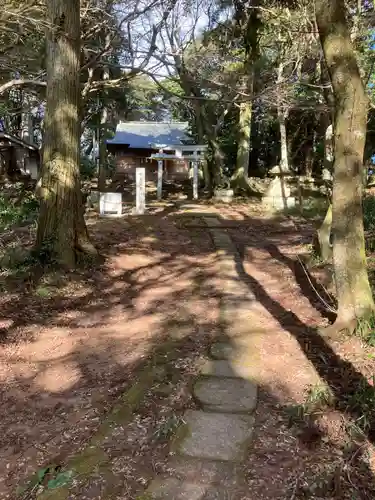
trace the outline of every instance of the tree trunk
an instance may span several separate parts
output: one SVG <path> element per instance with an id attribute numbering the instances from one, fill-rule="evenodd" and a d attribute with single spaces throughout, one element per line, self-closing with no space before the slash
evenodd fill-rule
<path id="1" fill-rule="evenodd" d="M 202 162 L 203 175 L 204 179 L 204 189 L 211 194 L 212 192 L 212 177 L 210 167 L 206 155 Z M 195 123 L 197 131 L 198 141 L 199 144 L 204 144 L 205 140 L 204 131 L 200 110 L 197 106 L 196 108 L 195 119 Z"/>
<path id="2" fill-rule="evenodd" d="M 280 132 L 281 159 L 280 163 L 281 163 L 283 171 L 289 171 L 288 148 L 287 144 L 286 119 L 286 115 L 284 112 L 284 110 L 279 108 L 278 113 L 278 117 Z"/>
<path id="3" fill-rule="evenodd" d="M 213 187 L 217 187 L 222 184 L 223 176 L 224 156 L 221 148 L 216 138 L 206 133 L 207 140 L 210 147 L 212 151 L 213 157 L 213 168 L 211 168 L 212 174 L 212 179 Z"/>
<path id="4" fill-rule="evenodd" d="M 47 37 L 47 83 L 45 127 L 41 178 L 39 182 L 40 208 L 37 233 L 36 246 L 39 251 L 47 251 L 53 259 L 64 266 L 71 267 L 75 266 L 79 257 L 83 254 L 96 254 L 95 250 L 89 239 L 84 219 L 80 181 L 80 124 L 79 120 L 80 98 L 79 66 L 80 58 L 80 6 L 78 0 L 47 0 L 47 22 L 50 27 Z"/>
<path id="5" fill-rule="evenodd" d="M 344 0 L 315 0 L 316 18 L 325 59 L 327 64 L 335 100 L 334 143 L 335 150 L 333 167 L 334 171 L 332 203 L 333 258 L 337 294 L 338 308 L 335 328 L 353 330 L 358 320 L 370 316 L 375 308 L 368 277 L 366 262 L 362 207 L 362 195 L 363 185 L 362 181 L 363 157 L 366 133 L 367 113 L 368 102 L 360 76 L 345 17 L 346 10 Z"/>
<path id="6" fill-rule="evenodd" d="M 314 155 L 315 134 L 314 132 L 314 137 L 312 142 L 308 147 L 305 158 L 305 170 L 304 175 L 308 178 L 312 178 L 313 176 Z"/>
<path id="7" fill-rule="evenodd" d="M 323 175 L 323 179 L 327 181 L 332 179 L 333 164 L 334 156 L 334 141 L 333 126 L 331 123 L 327 128 L 325 133 L 324 140 L 324 154 Z"/>
<path id="8" fill-rule="evenodd" d="M 203 174 L 204 182 L 204 190 L 211 194 L 212 190 L 212 179 L 210 170 L 208 162 L 206 157 L 201 161 Z"/>
<path id="9" fill-rule="evenodd" d="M 244 71 L 245 69 L 245 89 L 249 97 L 248 101 L 241 103 L 240 107 L 238 131 L 238 147 L 235 170 L 232 176 L 231 181 L 233 188 L 250 193 L 254 192 L 248 180 L 248 175 L 251 146 L 252 106 L 252 98 L 254 93 L 255 75 L 254 65 L 259 58 L 259 41 L 258 37 L 261 26 L 261 20 L 259 14 L 259 0 L 253 0 L 251 8 L 245 7 L 240 3 L 235 3 L 236 7 L 235 17 L 238 24 L 243 33 L 245 52 Z"/>
<path id="10" fill-rule="evenodd" d="M 278 93 L 277 112 L 279 125 L 280 135 L 280 151 L 281 153 L 280 158 L 281 170 L 285 172 L 289 170 L 288 147 L 287 135 L 286 126 L 286 119 L 288 115 L 288 112 L 282 102 L 283 91 L 282 90 L 284 64 L 281 60 L 278 67 L 277 77 Z M 283 54 L 280 56 L 283 57 Z"/>
<path id="11" fill-rule="evenodd" d="M 332 206 L 330 203 L 325 216 L 322 224 L 317 231 L 317 238 L 319 247 L 318 249 L 320 256 L 324 262 L 332 262 L 332 248 L 331 239 L 332 217 Z"/>
<path id="12" fill-rule="evenodd" d="M 236 165 L 231 181 L 235 187 L 246 190 L 248 179 L 248 172 L 250 153 L 251 120 L 252 120 L 252 101 L 247 101 L 242 103 L 241 102 L 239 115 L 238 146 Z"/>
<path id="13" fill-rule="evenodd" d="M 107 173 L 107 146 L 106 142 L 107 136 L 107 123 L 108 111 L 105 105 L 103 105 L 101 116 L 100 125 L 100 131 L 99 154 L 99 161 L 98 184 L 98 190 L 101 192 L 105 191 L 106 187 Z"/>
<path id="14" fill-rule="evenodd" d="M 106 96 L 101 96 L 103 97 L 100 124 L 100 131 L 99 154 L 99 161 L 98 184 L 98 190 L 102 192 L 106 190 L 107 170 L 107 149 L 108 127 L 108 110 L 105 101 Z M 103 72 L 103 80 L 108 80 L 110 75 L 108 66 L 105 66 Z M 110 35 L 108 32 L 105 37 L 105 46 L 110 45 Z"/>
<path id="15" fill-rule="evenodd" d="M 207 163 L 207 167 L 205 170 L 205 188 L 212 192 L 214 186 L 220 185 L 222 180 L 224 163 L 224 155 L 220 146 L 217 140 L 217 136 L 216 127 L 209 121 L 202 104 L 202 100 L 197 99 L 202 97 L 200 90 L 192 79 L 189 73 L 183 65 L 178 54 L 175 58 L 176 67 L 181 81 L 181 85 L 186 95 L 193 97 L 192 101 L 198 133 L 202 138 L 202 143 L 204 136 L 210 148 L 213 156 L 212 161 Z"/>

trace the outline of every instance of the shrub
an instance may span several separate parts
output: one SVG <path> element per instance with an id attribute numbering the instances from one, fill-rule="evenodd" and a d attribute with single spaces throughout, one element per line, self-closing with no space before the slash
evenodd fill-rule
<path id="1" fill-rule="evenodd" d="M 88 157 L 86 156 L 81 156 L 80 165 L 80 169 L 81 179 L 84 180 L 90 180 L 94 178 L 97 174 L 97 167 L 94 161 Z"/>
<path id="2" fill-rule="evenodd" d="M 365 196 L 363 202 L 363 212 L 364 228 L 366 231 L 375 230 L 375 196 L 368 195 L 370 196 Z"/>
<path id="3" fill-rule="evenodd" d="M 33 222 L 37 216 L 39 205 L 34 193 L 28 193 L 18 203 L 13 199 L 3 195 L 0 195 L 0 230 L 5 230 L 13 226 Z"/>

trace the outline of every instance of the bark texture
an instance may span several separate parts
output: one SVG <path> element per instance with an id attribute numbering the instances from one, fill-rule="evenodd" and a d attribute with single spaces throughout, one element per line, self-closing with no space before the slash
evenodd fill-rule
<path id="1" fill-rule="evenodd" d="M 47 37 L 47 83 L 45 127 L 42 168 L 38 189 L 40 200 L 40 211 L 36 245 L 38 250 L 47 249 L 57 262 L 67 267 L 74 267 L 82 253 L 96 253 L 89 240 L 83 214 L 82 196 L 80 186 L 80 124 L 79 120 L 80 98 L 79 66 L 80 56 L 80 6 L 78 0 L 47 0 L 47 22 L 49 27 Z"/>
<path id="2" fill-rule="evenodd" d="M 320 256 L 324 262 L 331 262 L 332 260 L 331 230 L 332 226 L 332 205 L 330 204 L 328 208 L 324 219 L 321 225 L 317 231 L 317 236 L 319 248 L 318 248 Z"/>
<path id="3" fill-rule="evenodd" d="M 108 109 L 106 105 L 105 98 L 107 96 L 103 96 L 101 115 L 100 122 L 100 132 L 99 155 L 99 162 L 98 183 L 98 187 L 99 191 L 105 191 L 106 187 L 107 173 L 107 160 L 108 156 L 107 149 L 107 142 L 106 142 L 109 137 L 108 130 Z M 103 70 L 103 74 L 102 76 L 103 80 L 108 80 L 110 76 L 109 67 L 105 66 Z M 105 44 L 107 47 L 110 43 L 110 37 L 109 32 L 105 37 Z"/>
<path id="4" fill-rule="evenodd" d="M 106 188 L 107 172 L 107 146 L 106 141 L 108 137 L 107 130 L 108 111 L 106 106 L 104 104 L 101 115 L 100 126 L 100 132 L 99 155 L 99 162 L 98 183 L 98 187 L 99 191 L 103 192 Z"/>
<path id="5" fill-rule="evenodd" d="M 248 170 L 250 154 L 251 125 L 252 117 L 252 101 L 242 102 L 240 106 L 238 129 L 238 146 L 235 170 L 231 180 L 233 185 L 238 188 L 246 190 L 248 179 Z"/>
<path id="6" fill-rule="evenodd" d="M 360 76 L 346 21 L 346 13 L 344 0 L 315 0 L 316 18 L 319 34 L 332 85 L 335 102 L 334 129 L 334 159 L 333 168 L 334 172 L 332 202 L 333 259 L 337 293 L 338 309 L 335 327 L 353 329 L 359 319 L 371 315 L 375 309 L 367 272 L 362 207 L 362 176 L 364 148 L 365 144 L 368 102 Z"/>
<path id="7" fill-rule="evenodd" d="M 288 109 L 283 105 L 282 98 L 282 89 L 283 79 L 284 65 L 281 60 L 278 67 L 277 82 L 278 87 L 277 112 L 278 120 L 279 124 L 280 136 L 280 162 L 282 171 L 289 171 L 288 144 L 287 138 L 286 121 L 288 114 Z"/>
<path id="8" fill-rule="evenodd" d="M 244 89 L 249 96 L 249 100 L 241 103 L 240 107 L 238 127 L 238 146 L 235 170 L 231 179 L 231 183 L 234 189 L 247 192 L 251 194 L 253 191 L 248 179 L 248 175 L 251 146 L 252 104 L 252 98 L 254 93 L 255 73 L 255 64 L 259 57 L 259 33 L 261 26 L 261 22 L 259 14 L 259 0 L 254 0 L 250 8 L 247 4 L 240 0 L 234 1 L 236 21 L 243 37 L 245 50 L 244 73 L 245 73 L 244 82 L 245 82 Z"/>

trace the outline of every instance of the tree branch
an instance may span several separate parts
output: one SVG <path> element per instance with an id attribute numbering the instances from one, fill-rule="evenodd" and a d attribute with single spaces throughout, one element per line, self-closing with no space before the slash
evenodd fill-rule
<path id="1" fill-rule="evenodd" d="M 2 85 L 0 85 L 0 95 L 1 95 L 7 91 L 14 87 L 33 86 L 46 87 L 46 82 L 41 80 L 23 79 L 14 79 Z"/>

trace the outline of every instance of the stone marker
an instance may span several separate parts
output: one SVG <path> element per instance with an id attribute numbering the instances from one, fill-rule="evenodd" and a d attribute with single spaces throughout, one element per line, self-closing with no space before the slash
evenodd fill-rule
<path id="1" fill-rule="evenodd" d="M 162 199 L 162 193 L 163 173 L 163 160 L 158 160 L 158 164 L 157 181 L 157 199 L 160 200 Z"/>
<path id="2" fill-rule="evenodd" d="M 136 201 L 135 214 L 144 214 L 145 210 L 145 195 L 146 197 L 145 190 L 146 192 L 145 183 L 145 167 L 136 167 Z"/>
<path id="3" fill-rule="evenodd" d="M 122 193 L 114 192 L 109 192 L 105 193 L 99 193 L 99 210 L 101 216 L 121 216 L 122 212 Z"/>
<path id="4" fill-rule="evenodd" d="M 291 191 L 290 187 L 288 183 L 288 178 L 284 175 L 278 175 L 275 170 L 276 177 L 272 179 L 262 200 L 262 205 L 268 205 L 278 210 L 295 206 L 295 198 L 291 195 Z"/>
<path id="5" fill-rule="evenodd" d="M 192 162 L 193 164 L 193 199 L 198 199 L 198 160 L 196 160 Z"/>
<path id="6" fill-rule="evenodd" d="M 184 414 L 184 419 L 188 428 L 188 435 L 179 443 L 178 452 L 182 455 L 207 459 L 227 461 L 240 461 L 244 459 L 247 447 L 253 432 L 254 417 L 247 415 L 226 414 L 189 410 Z"/>
<path id="7" fill-rule="evenodd" d="M 257 400 L 257 386 L 248 380 L 239 379 L 214 377 L 203 377 L 196 382 L 193 388 L 193 394 L 203 406 L 203 410 L 231 413 L 250 413 L 255 409 Z"/>

